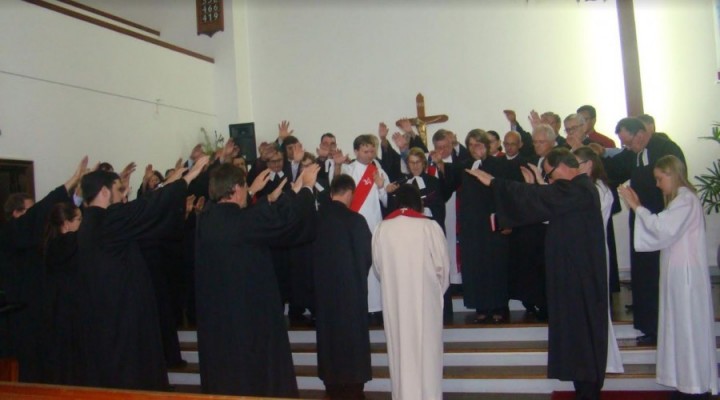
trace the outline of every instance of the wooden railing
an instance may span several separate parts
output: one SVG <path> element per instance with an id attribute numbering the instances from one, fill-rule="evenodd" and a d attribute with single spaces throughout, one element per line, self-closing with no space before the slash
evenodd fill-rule
<path id="1" fill-rule="evenodd" d="M 137 391 L 114 389 L 107 389 L 49 385 L 0 382 L 0 398 L 17 400 L 60 399 L 89 400 L 152 400 L 159 399 L 182 400 L 219 400 L 223 399 L 232 400 L 248 400 L 252 399 L 261 400 L 266 400 L 270 398 L 194 394 L 162 392 Z"/>
<path id="2" fill-rule="evenodd" d="M 29 3 L 84 21 L 146 42 L 199 59 L 207 62 L 214 63 L 214 59 L 196 52 L 168 43 L 158 39 L 108 22 L 49 2 L 44 0 L 23 0 Z M 88 11 L 93 10 L 92 12 L 112 20 L 123 23 L 127 25 L 134 23 L 108 13 L 103 12 L 87 6 L 80 5 L 76 2 L 71 0 L 59 0 L 63 3 Z M 142 27 L 142 25 L 135 24 L 134 28 L 146 31 L 151 28 Z M 159 31 L 151 30 L 153 34 L 159 34 Z"/>

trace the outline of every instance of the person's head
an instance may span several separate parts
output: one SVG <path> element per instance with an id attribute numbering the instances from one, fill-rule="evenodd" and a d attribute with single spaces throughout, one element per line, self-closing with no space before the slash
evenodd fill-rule
<path id="1" fill-rule="evenodd" d="M 579 114 L 569 114 L 564 120 L 564 125 L 567 136 L 569 138 L 573 137 L 578 139 L 580 142 L 584 141 L 587 136 L 588 131 L 587 130 L 586 122 L 583 116 Z"/>
<path id="2" fill-rule="evenodd" d="M 216 168 L 210 173 L 209 192 L 210 199 L 218 203 L 225 202 L 234 203 L 241 207 L 245 207 L 247 204 L 248 189 L 246 183 L 246 175 L 244 170 L 231 164 L 222 164 L 220 167 Z"/>
<path id="3" fill-rule="evenodd" d="M 534 150 L 537 156 L 542 157 L 546 156 L 556 145 L 556 136 L 555 132 L 551 126 L 546 124 L 539 124 L 533 129 L 532 138 Z"/>
<path id="4" fill-rule="evenodd" d="M 350 176 L 345 174 L 341 174 L 332 179 L 330 190 L 331 198 L 342 203 L 348 208 L 351 204 L 356 187 L 354 179 Z"/>
<path id="5" fill-rule="evenodd" d="M 277 173 L 283 170 L 284 162 L 285 157 L 284 157 L 283 153 L 278 150 L 276 146 L 273 146 L 273 150 L 268 149 L 267 154 L 268 154 L 268 158 L 266 162 L 268 167 L 272 172 Z"/>
<path id="6" fill-rule="evenodd" d="M 580 173 L 584 173 L 591 177 L 594 182 L 599 180 L 607 184 L 607 176 L 602 162 L 597 152 L 588 146 L 582 146 L 573 151 L 579 165 L 578 169 Z"/>
<path id="7" fill-rule="evenodd" d="M 450 134 L 451 132 L 447 130 L 443 129 L 438 129 L 432 137 L 432 141 L 434 146 L 434 150 L 440 154 L 440 156 L 444 159 L 451 156 L 452 152 L 452 142 L 453 140 Z"/>
<path id="8" fill-rule="evenodd" d="M 28 209 L 34 205 L 34 200 L 29 194 L 25 193 L 13 193 L 9 195 L 4 204 L 4 213 L 5 219 L 9 221 L 9 220 L 18 218 L 26 213 Z"/>
<path id="9" fill-rule="evenodd" d="M 331 156 L 336 152 L 337 148 L 336 138 L 333 134 L 328 132 L 328 133 L 323 134 L 321 137 L 320 145 L 321 147 L 325 147 L 329 150 L 329 155 Z"/>
<path id="10" fill-rule="evenodd" d="M 302 167 L 307 167 L 315 163 L 316 161 L 316 157 L 312 154 L 309 152 L 304 152 L 304 155 L 300 163 Z"/>
<path id="11" fill-rule="evenodd" d="M 666 206 L 677 196 L 679 187 L 685 187 L 696 193 L 695 187 L 688 181 L 687 174 L 687 170 L 685 165 L 678 157 L 671 155 L 667 155 L 659 159 L 655 164 L 653 172 L 656 182 L 656 186 L 662 191 Z"/>
<path id="12" fill-rule="evenodd" d="M 202 144 L 198 144 L 193 147 L 193 148 L 189 157 L 193 162 L 198 160 L 198 159 L 204 155 L 202 147 Z"/>
<path id="13" fill-rule="evenodd" d="M 245 156 L 237 155 L 239 156 L 235 156 L 232 160 L 232 164 L 237 167 L 242 169 L 247 172 L 247 168 L 246 161 L 244 157 Z"/>
<path id="14" fill-rule="evenodd" d="M 355 155 L 356 160 L 360 163 L 365 165 L 369 165 L 374 159 L 376 154 L 376 144 L 373 135 L 365 134 L 363 135 L 358 135 L 353 142 L 353 147 Z"/>
<path id="15" fill-rule="evenodd" d="M 119 203 L 123 200 L 125 189 L 117 173 L 100 170 L 96 170 L 83 176 L 81 183 L 81 188 L 84 200 L 90 205 L 105 208 L 112 204 Z"/>
<path id="16" fill-rule="evenodd" d="M 174 168 L 170 168 L 166 170 L 164 176 L 164 180 L 166 180 L 170 175 L 174 173 L 175 169 Z"/>
<path id="17" fill-rule="evenodd" d="M 503 150 L 502 149 L 502 148 L 499 134 L 496 131 L 490 130 L 488 131 L 487 131 L 489 142 L 489 151 L 490 155 L 494 155 Z"/>
<path id="18" fill-rule="evenodd" d="M 643 114 L 636 117 L 644 124 L 644 125 L 647 132 L 652 135 L 656 132 L 655 121 L 653 117 L 651 115 L 647 114 Z"/>
<path id="19" fill-rule="evenodd" d="M 515 157 L 518 153 L 523 144 L 519 133 L 515 131 L 510 131 L 505 134 L 503 141 L 503 147 L 504 145 L 506 155 L 510 157 Z"/>
<path id="20" fill-rule="evenodd" d="M 293 160 L 294 158 L 294 153 L 300 142 L 297 138 L 293 136 L 288 136 L 290 137 L 285 138 L 283 142 L 283 143 L 287 157 L 288 160 Z"/>
<path id="21" fill-rule="evenodd" d="M 82 221 L 82 215 L 79 208 L 72 203 L 68 202 L 62 202 L 54 205 L 49 213 L 45 231 L 44 243 L 47 244 L 48 241 L 63 234 L 74 232 L 78 230 Z"/>
<path id="22" fill-rule="evenodd" d="M 102 162 L 98 164 L 98 168 L 96 169 L 109 172 L 114 172 L 114 168 L 113 167 L 110 163 L 106 162 Z"/>
<path id="23" fill-rule="evenodd" d="M 541 114 L 541 122 L 551 126 L 557 135 L 559 135 L 562 125 L 560 116 L 553 112 L 549 111 Z"/>
<path id="24" fill-rule="evenodd" d="M 593 106 L 589 105 L 583 105 L 576 110 L 577 114 L 581 115 L 584 121 L 585 127 L 585 133 L 587 134 L 593 131 L 596 123 L 596 110 Z"/>
<path id="25" fill-rule="evenodd" d="M 472 129 L 467 135 L 465 140 L 465 144 L 471 156 L 476 160 L 483 160 L 487 157 L 490 146 L 490 141 L 487 134 L 484 130 L 480 129 Z"/>
<path id="26" fill-rule="evenodd" d="M 615 132 L 618 136 L 623 146 L 638 154 L 643 151 L 647 145 L 651 136 L 646 130 L 645 126 L 640 119 L 628 117 L 629 118 L 624 118 L 619 121 L 616 126 Z"/>
<path id="27" fill-rule="evenodd" d="M 413 176 L 418 176 L 425 172 L 427 165 L 427 159 L 423 150 L 417 147 L 412 147 L 409 151 L 407 158 L 407 164 L 410 171 Z"/>
<path id="28" fill-rule="evenodd" d="M 158 187 L 158 185 L 164 181 L 164 179 L 162 175 L 159 171 L 155 170 L 154 170 L 148 181 L 148 190 L 152 190 Z"/>
<path id="29" fill-rule="evenodd" d="M 394 195 L 398 205 L 398 208 L 406 208 L 411 209 L 420 213 L 424 212 L 423 211 L 423 205 L 421 197 L 419 190 L 416 186 L 408 184 L 402 184 L 394 193 Z"/>
<path id="30" fill-rule="evenodd" d="M 547 154 L 543 163 L 543 175 L 546 181 L 551 184 L 558 180 L 571 180 L 579 174 L 579 164 L 575 156 L 567 148 L 555 148 Z"/>

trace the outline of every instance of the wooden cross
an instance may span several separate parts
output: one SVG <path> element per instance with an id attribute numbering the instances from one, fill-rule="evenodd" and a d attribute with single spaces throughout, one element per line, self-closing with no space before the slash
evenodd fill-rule
<path id="1" fill-rule="evenodd" d="M 425 116 L 425 109 L 424 96 L 419 92 L 416 97 L 416 101 L 417 117 L 409 119 L 412 124 L 415 125 L 422 141 L 427 147 L 427 134 L 426 125 L 437 123 L 445 122 L 448 120 L 448 116 L 443 114 L 441 115 Z M 400 127 L 402 120 L 397 120 L 396 126 Z"/>

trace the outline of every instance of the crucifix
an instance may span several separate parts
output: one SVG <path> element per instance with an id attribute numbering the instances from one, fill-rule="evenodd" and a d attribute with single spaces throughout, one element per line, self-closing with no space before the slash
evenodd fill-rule
<path id="1" fill-rule="evenodd" d="M 424 96 L 419 92 L 416 97 L 416 101 L 417 117 L 409 119 L 411 123 L 415 125 L 418 131 L 420 138 L 427 147 L 427 132 L 426 125 L 431 124 L 445 122 L 448 120 L 448 116 L 443 114 L 439 115 L 427 116 L 425 114 L 425 109 Z M 396 126 L 400 127 L 402 120 L 396 121 Z"/>

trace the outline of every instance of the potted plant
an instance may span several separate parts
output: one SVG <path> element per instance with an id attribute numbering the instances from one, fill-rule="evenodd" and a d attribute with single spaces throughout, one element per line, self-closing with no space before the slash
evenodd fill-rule
<path id="1" fill-rule="evenodd" d="M 695 178 L 699 183 L 696 185 L 700 199 L 707 213 L 707 214 L 720 212 L 720 160 L 714 160 L 710 168 L 707 168 L 706 173 L 702 175 L 696 175 Z M 712 140 L 720 144 L 720 122 L 714 122 L 712 128 L 712 136 L 701 137 L 701 139 Z M 720 266 L 720 246 L 718 246 L 716 260 L 718 266 Z"/>

